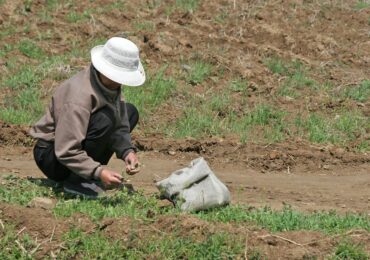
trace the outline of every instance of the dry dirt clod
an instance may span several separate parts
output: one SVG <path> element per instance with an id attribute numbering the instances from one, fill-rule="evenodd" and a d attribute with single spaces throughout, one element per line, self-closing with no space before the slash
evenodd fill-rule
<path id="1" fill-rule="evenodd" d="M 163 208 L 174 207 L 174 205 L 171 201 L 167 200 L 161 200 L 159 201 L 158 202 L 158 206 L 159 208 Z"/>
<path id="2" fill-rule="evenodd" d="M 176 155 L 176 152 L 171 150 L 167 152 L 169 153 L 168 154 L 173 156 Z"/>
<path id="3" fill-rule="evenodd" d="M 41 197 L 36 197 L 28 203 L 27 207 L 34 208 L 40 208 L 44 209 L 49 210 L 54 208 L 56 203 L 52 199 Z"/>

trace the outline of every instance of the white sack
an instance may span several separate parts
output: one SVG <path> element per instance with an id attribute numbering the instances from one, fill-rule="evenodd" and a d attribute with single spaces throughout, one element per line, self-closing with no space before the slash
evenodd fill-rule
<path id="1" fill-rule="evenodd" d="M 226 186 L 218 179 L 209 167 L 206 161 L 202 157 L 192 161 L 189 166 L 173 173 L 167 178 L 156 183 L 157 188 L 160 190 L 162 196 L 175 202 L 180 205 L 181 210 L 186 211 L 196 211 L 208 209 L 214 207 L 225 205 L 230 203 L 230 193 Z"/>

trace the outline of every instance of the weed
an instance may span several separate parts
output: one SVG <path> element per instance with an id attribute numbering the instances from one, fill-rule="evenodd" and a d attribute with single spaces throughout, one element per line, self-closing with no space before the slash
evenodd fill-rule
<path id="1" fill-rule="evenodd" d="M 192 63 L 190 67 L 191 67 L 186 79 L 187 82 L 193 85 L 196 85 L 202 83 L 205 79 L 209 77 L 213 70 L 213 66 L 211 64 L 201 61 L 197 61 L 193 63 Z"/>
<path id="2" fill-rule="evenodd" d="M 70 259 L 75 258 L 78 256 L 83 256 L 84 259 L 124 259 L 125 249 L 122 244 L 118 241 L 112 241 L 105 237 L 99 233 L 87 234 L 75 229 L 70 231 L 64 235 L 63 240 L 66 241 L 67 250 L 62 251 L 58 258 L 63 259 Z"/>
<path id="3" fill-rule="evenodd" d="M 126 0 L 118 0 L 114 1 L 110 4 L 104 5 L 100 11 L 99 9 L 99 13 L 108 13 L 112 11 L 113 10 L 124 10 L 125 6 L 125 4 Z"/>
<path id="4" fill-rule="evenodd" d="M 366 253 L 361 245 L 357 245 L 352 243 L 348 241 L 342 241 L 342 242 L 338 244 L 336 248 L 334 257 L 331 259 L 348 259 L 365 260 L 370 258 L 370 256 Z"/>
<path id="5" fill-rule="evenodd" d="M 229 87 L 232 92 L 240 92 L 244 94 L 246 94 L 248 89 L 247 90 L 248 85 L 248 81 L 241 79 L 237 79 L 232 81 L 231 82 L 229 86 Z"/>
<path id="6" fill-rule="evenodd" d="M 225 23 L 225 21 L 229 16 L 229 12 L 228 14 L 227 10 L 223 9 L 224 10 L 221 10 L 220 14 L 217 15 L 214 19 L 215 22 L 221 24 L 221 25 Z"/>
<path id="7" fill-rule="evenodd" d="M 284 135 L 283 133 L 284 129 L 284 117 L 286 113 L 272 108 L 271 106 L 264 104 L 258 104 L 253 110 L 249 112 L 245 112 L 240 118 L 235 118 L 231 120 L 232 126 L 233 131 L 239 134 L 243 143 L 249 138 L 251 138 L 251 130 L 253 126 L 263 126 L 264 138 L 270 142 L 274 142 L 282 140 Z"/>
<path id="8" fill-rule="evenodd" d="M 4 45 L 2 49 L 1 51 L 0 49 L 0 57 L 3 57 L 4 56 L 13 50 L 14 46 L 13 48 L 13 45 L 8 44 L 4 44 Z"/>
<path id="9" fill-rule="evenodd" d="M 361 141 L 356 147 L 356 150 L 360 152 L 363 152 L 370 151 L 370 140 L 363 140 L 365 141 Z"/>
<path id="10" fill-rule="evenodd" d="M 192 259 L 231 259 L 241 254 L 243 249 L 242 242 L 229 234 L 221 233 L 217 233 L 211 235 L 203 241 L 197 241 L 192 236 L 186 237 L 177 236 L 176 234 L 169 234 L 165 233 L 159 237 L 151 237 L 140 239 L 134 230 L 131 231 L 130 238 L 125 244 L 120 241 L 113 241 L 105 237 L 98 232 L 91 234 L 85 234 L 78 230 L 72 230 L 64 236 L 68 250 L 65 251 L 59 256 L 63 259 L 75 258 L 78 255 L 82 255 L 88 259 L 139 259 L 154 255 L 159 258 L 170 259 L 177 259 L 181 258 Z"/>
<path id="11" fill-rule="evenodd" d="M 4 108 L 0 108 L 0 119 L 6 122 L 13 124 L 30 124 L 34 122 L 41 117 L 44 110 L 43 105 L 40 101 L 40 94 L 38 89 L 26 89 L 20 91 L 16 97 L 11 97 L 7 96 L 6 99 Z"/>
<path id="12" fill-rule="evenodd" d="M 233 206 L 228 206 L 223 208 L 210 210 L 207 212 L 203 212 L 197 213 L 197 216 L 204 220 L 211 221 L 231 222 L 256 224 L 261 227 L 266 228 L 273 232 L 277 232 L 297 230 L 319 230 L 329 234 L 340 233 L 356 228 L 370 230 L 370 224 L 369 217 L 365 215 L 347 214 L 343 216 L 336 214 L 334 211 L 330 212 L 318 212 L 310 214 L 306 214 L 296 211 L 289 207 L 285 207 L 282 211 L 274 211 L 269 208 L 254 209 L 250 210 L 246 206 L 237 205 Z"/>
<path id="13" fill-rule="evenodd" d="M 147 212 L 149 209 L 156 214 L 164 213 L 158 208 L 156 199 L 153 197 L 147 197 L 140 193 L 129 194 L 124 190 L 110 196 L 96 200 L 88 200 L 77 198 L 66 201 L 64 195 L 56 185 L 52 186 L 47 186 L 43 180 L 35 179 L 27 180 L 11 176 L 5 177 L 5 184 L 0 187 L 0 201 L 2 202 L 25 205 L 35 197 L 43 196 L 54 197 L 59 201 L 54 209 L 55 216 L 64 217 L 72 216 L 76 212 L 83 213 L 96 221 L 106 217 L 113 217 L 128 216 L 136 219 L 147 220 Z M 208 221 L 246 223 L 254 223 L 261 227 L 266 228 L 273 232 L 297 230 L 317 230 L 332 234 L 344 232 L 351 229 L 359 228 L 370 231 L 370 223 L 368 215 L 353 214 L 339 215 L 334 212 L 319 212 L 308 214 L 298 212 L 289 207 L 285 207 L 282 211 L 274 211 L 269 208 L 254 209 L 250 210 L 247 206 L 237 205 L 231 205 L 223 208 L 212 209 L 208 211 L 194 213 L 195 216 Z M 178 209 L 174 209 L 167 213 L 178 214 Z"/>
<path id="14" fill-rule="evenodd" d="M 365 102 L 369 99 L 370 95 L 370 80 L 364 80 L 358 85 L 351 88 L 349 88 L 345 89 L 344 94 L 344 96 L 360 102 Z"/>
<path id="15" fill-rule="evenodd" d="M 248 251 L 247 259 L 252 260 L 258 260 L 267 259 L 261 252 L 258 248 L 251 248 L 253 249 L 249 250 Z"/>
<path id="16" fill-rule="evenodd" d="M 195 11 L 199 4 L 198 0 L 176 0 L 176 4 L 175 2 L 176 7 L 183 10 L 191 13 Z"/>
<path id="17" fill-rule="evenodd" d="M 1 83 L 2 88 L 3 87 L 7 87 L 16 90 L 24 88 L 34 88 L 39 83 L 41 79 L 39 75 L 38 75 L 35 70 L 36 69 L 31 66 L 26 65 L 26 66 L 21 67 L 15 74 L 10 76 Z"/>
<path id="18" fill-rule="evenodd" d="M 86 10 L 81 14 L 74 11 L 69 12 L 66 16 L 66 20 L 71 23 L 76 23 L 83 20 L 88 19 L 90 16 L 90 12 L 87 10 Z"/>
<path id="19" fill-rule="evenodd" d="M 304 120 L 302 119 L 297 119 L 295 123 L 297 127 L 302 128 L 308 132 L 308 139 L 313 142 L 320 143 L 329 143 L 345 145 L 347 142 L 352 141 L 356 139 L 362 138 L 365 134 L 365 130 L 369 124 L 369 119 L 363 116 L 359 112 L 353 111 L 351 112 L 342 112 L 341 114 L 337 114 L 334 118 L 330 119 L 316 113 L 310 114 L 308 118 Z"/>
<path id="20" fill-rule="evenodd" d="M 272 73 L 277 74 L 286 77 L 282 85 L 278 92 L 279 95 L 284 96 L 296 97 L 300 95 L 296 91 L 306 87 L 315 88 L 317 89 L 317 83 L 306 75 L 308 70 L 300 62 L 295 60 L 289 63 L 284 61 L 276 57 L 272 57 L 274 58 L 266 59 L 265 63 Z"/>
<path id="21" fill-rule="evenodd" d="M 0 38 L 1 40 L 9 36 L 13 35 L 16 31 L 16 27 L 11 24 L 12 23 L 4 23 L 4 27 L 1 28 L 0 34 Z"/>
<path id="22" fill-rule="evenodd" d="M 53 18 L 49 12 L 50 11 L 48 11 L 44 9 L 43 9 L 39 11 L 38 14 L 38 15 L 42 21 L 48 23 L 52 21 L 53 19 Z"/>
<path id="23" fill-rule="evenodd" d="M 272 57 L 274 58 L 267 59 L 265 62 L 265 63 L 271 72 L 275 74 L 286 75 L 288 74 L 289 70 L 284 61 L 277 57 Z"/>
<path id="24" fill-rule="evenodd" d="M 35 43 L 30 40 L 24 40 L 20 42 L 18 46 L 19 51 L 29 58 L 38 59 L 39 59 L 43 58 L 44 54 L 43 50 L 36 45 Z"/>
<path id="25" fill-rule="evenodd" d="M 15 229 L 12 225 L 6 224 L 8 225 L 4 225 L 4 229 L 2 229 L 2 235 L 0 239 L 0 248 L 3 250 L 0 250 L 0 259 L 33 259 L 32 255 L 26 252 L 30 252 L 38 246 L 35 241 L 27 234 L 17 234 Z M 18 244 L 22 246 L 24 249 L 23 251 Z"/>
<path id="26" fill-rule="evenodd" d="M 155 29 L 155 24 L 153 22 L 149 21 L 144 21 L 142 22 L 138 22 L 134 23 L 134 26 L 137 30 L 142 31 L 154 31 Z"/>
<path id="27" fill-rule="evenodd" d="M 370 1 L 368 0 L 361 0 L 357 2 L 354 7 L 355 10 L 361 10 L 367 8 L 369 8 L 370 6 Z"/>
<path id="28" fill-rule="evenodd" d="M 148 78 L 145 84 L 139 88 L 135 88 L 125 87 L 123 91 L 126 101 L 135 104 L 138 108 L 139 112 L 145 116 L 155 111 L 159 106 L 163 102 L 169 98 L 172 93 L 176 90 L 176 83 L 174 79 L 170 78 L 165 78 L 164 73 L 167 67 L 165 66 L 157 72 L 155 76 L 148 75 Z"/>

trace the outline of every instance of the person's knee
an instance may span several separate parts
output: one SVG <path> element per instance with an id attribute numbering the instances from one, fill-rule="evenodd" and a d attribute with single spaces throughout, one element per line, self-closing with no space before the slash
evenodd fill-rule
<path id="1" fill-rule="evenodd" d="M 135 127 L 137 124 L 139 120 L 139 112 L 138 110 L 133 104 L 129 103 L 125 103 L 127 111 L 127 113 L 130 125 L 130 131 L 132 131 Z"/>

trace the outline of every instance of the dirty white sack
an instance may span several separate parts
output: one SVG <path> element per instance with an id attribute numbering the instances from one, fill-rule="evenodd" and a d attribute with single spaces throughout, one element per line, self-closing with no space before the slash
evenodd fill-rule
<path id="1" fill-rule="evenodd" d="M 226 186 L 217 178 L 208 165 L 204 158 L 200 157 L 192 161 L 188 167 L 175 171 L 167 178 L 156 183 L 157 188 L 160 190 L 162 197 L 166 198 L 180 205 L 181 210 L 186 211 L 196 211 L 203 210 L 219 206 L 230 204 L 230 193 Z"/>

